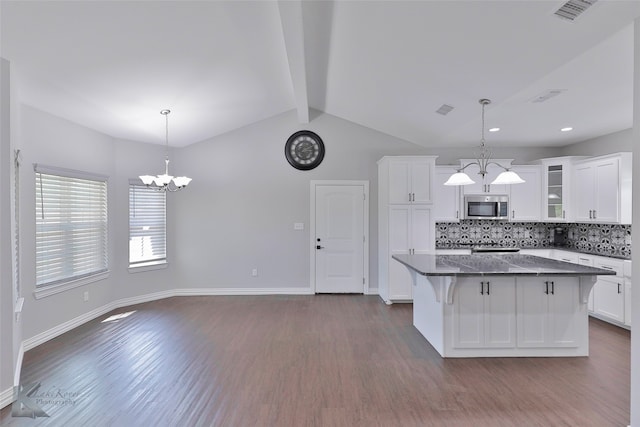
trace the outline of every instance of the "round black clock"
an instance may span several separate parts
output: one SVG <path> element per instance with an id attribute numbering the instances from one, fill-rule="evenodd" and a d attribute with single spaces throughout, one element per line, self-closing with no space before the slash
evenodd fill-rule
<path id="1" fill-rule="evenodd" d="M 288 139 L 285 145 L 285 156 L 288 162 L 295 168 L 301 170 L 310 170 L 320 165 L 324 157 L 325 149 L 322 139 L 314 132 L 306 130 L 301 130 L 291 135 Z"/>

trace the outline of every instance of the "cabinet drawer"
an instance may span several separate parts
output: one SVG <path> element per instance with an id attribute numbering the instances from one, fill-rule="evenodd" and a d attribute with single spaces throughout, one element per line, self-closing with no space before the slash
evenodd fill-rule
<path id="1" fill-rule="evenodd" d="M 595 267 L 604 269 L 612 271 L 615 271 L 617 276 L 623 276 L 623 270 L 624 270 L 622 261 L 614 260 L 606 260 L 596 259 L 594 263 Z"/>

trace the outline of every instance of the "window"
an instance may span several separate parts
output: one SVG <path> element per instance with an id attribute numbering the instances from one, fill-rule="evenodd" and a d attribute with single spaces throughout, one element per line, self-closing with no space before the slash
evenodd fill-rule
<path id="1" fill-rule="evenodd" d="M 139 267 L 166 263 L 166 193 L 140 184 L 136 179 L 136 183 L 130 181 L 129 190 L 129 267 Z"/>
<path id="2" fill-rule="evenodd" d="M 36 288 L 47 288 L 72 282 L 80 284 L 80 279 L 93 277 L 107 272 L 108 267 L 107 216 L 107 177 L 81 172 L 39 165 L 35 165 L 36 177 Z"/>

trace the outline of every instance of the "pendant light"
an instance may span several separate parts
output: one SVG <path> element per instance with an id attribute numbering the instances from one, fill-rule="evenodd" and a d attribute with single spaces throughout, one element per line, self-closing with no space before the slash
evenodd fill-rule
<path id="1" fill-rule="evenodd" d="M 505 170 L 498 175 L 498 176 L 490 185 L 500 185 L 525 183 L 525 181 L 516 173 L 510 169 L 494 161 L 491 161 L 491 152 L 485 147 L 485 138 L 484 134 L 485 128 L 485 106 L 492 102 L 488 99 L 480 99 L 479 102 L 482 107 L 482 131 L 480 156 L 474 161 L 469 163 L 458 169 L 456 173 L 452 174 L 444 184 L 452 186 L 469 185 L 475 183 L 463 170 L 472 165 L 477 165 L 480 169 L 478 173 L 484 178 L 487 173 L 487 165 L 494 164 Z"/>
<path id="2" fill-rule="evenodd" d="M 163 109 L 159 113 L 165 116 L 165 145 L 166 149 L 165 162 L 165 174 L 153 176 L 149 175 L 143 175 L 139 176 L 140 180 L 148 187 L 151 187 L 159 191 L 172 192 L 181 190 L 187 186 L 192 179 L 185 176 L 175 177 L 169 175 L 169 155 L 168 132 L 168 116 L 171 111 L 167 109 Z"/>

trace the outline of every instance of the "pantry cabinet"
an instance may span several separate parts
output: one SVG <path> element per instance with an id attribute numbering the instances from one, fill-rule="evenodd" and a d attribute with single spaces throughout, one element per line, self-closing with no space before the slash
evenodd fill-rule
<path id="1" fill-rule="evenodd" d="M 387 165 L 386 170 L 388 177 L 388 202 L 392 204 L 423 204 L 432 202 L 432 189 L 433 181 L 432 177 L 434 162 L 420 157 L 401 157 L 392 159 L 387 158 Z"/>
<path id="2" fill-rule="evenodd" d="M 378 288 L 381 298 L 388 304 L 396 302 L 410 302 L 412 298 L 412 281 L 407 269 L 391 257 L 397 254 L 422 254 L 435 252 L 435 224 L 433 216 L 433 187 L 435 164 L 435 156 L 388 156 L 381 159 L 378 164 Z"/>
<path id="3" fill-rule="evenodd" d="M 415 205 L 389 205 L 389 256 L 404 254 L 420 254 L 433 253 L 431 209 L 429 206 Z M 412 281 L 407 269 L 400 263 L 393 261 L 389 264 L 388 291 L 388 299 L 392 301 L 407 300 L 412 300 Z"/>

